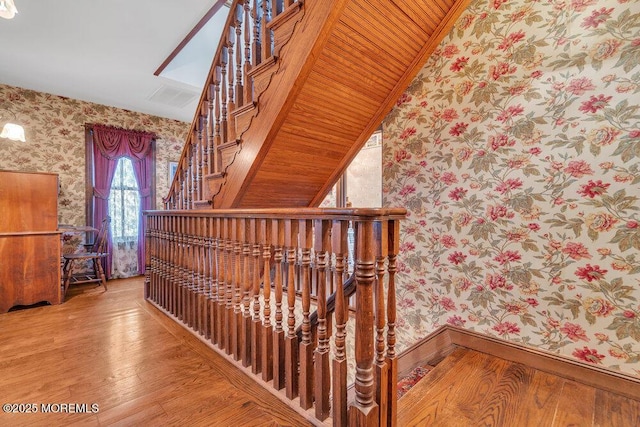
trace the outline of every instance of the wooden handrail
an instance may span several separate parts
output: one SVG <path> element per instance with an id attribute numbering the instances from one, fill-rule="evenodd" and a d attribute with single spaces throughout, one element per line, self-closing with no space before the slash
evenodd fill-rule
<path id="1" fill-rule="evenodd" d="M 330 418 L 334 425 L 355 425 L 374 426 L 395 424 L 397 365 L 395 354 L 395 261 L 399 248 L 399 222 L 407 213 L 402 209 L 334 209 L 309 208 L 299 209 L 195 211 L 146 211 L 147 274 L 145 284 L 145 297 L 150 301 L 210 343 L 211 347 L 242 367 L 247 367 L 264 386 L 285 391 L 276 394 L 322 423 Z M 345 300 L 351 288 L 355 289 L 355 317 L 347 316 Z M 352 260 L 349 254 L 348 231 L 353 224 L 356 251 Z M 354 382 L 355 400 L 347 404 L 347 385 Z M 354 264 L 354 273 L 344 286 L 348 263 Z M 328 314 L 333 308 L 335 321 L 333 328 L 329 329 Z M 312 288 L 315 293 L 316 316 L 311 315 Z M 336 288 L 334 303 L 327 296 L 327 289 Z M 317 328 L 312 332 L 313 317 L 317 317 Z M 301 289 L 301 299 L 296 298 L 295 289 Z M 349 372 L 348 366 L 356 366 L 355 372 Z M 347 322 L 354 322 L 353 328 L 347 328 Z M 352 342 L 356 350 L 347 350 Z"/>
<path id="2" fill-rule="evenodd" d="M 205 186 L 205 178 L 210 175 L 220 175 L 224 173 L 224 165 L 219 151 L 224 144 L 239 143 L 235 119 L 233 112 L 253 103 L 255 97 L 252 80 L 250 76 L 251 71 L 272 57 L 272 49 L 276 42 L 269 26 L 270 22 L 297 4 L 301 4 L 301 0 L 234 0 L 232 4 L 200 98 L 194 116 L 168 195 L 164 199 L 164 208 L 169 209 L 190 209 L 194 207 L 195 202 L 202 201 L 206 193 Z"/>

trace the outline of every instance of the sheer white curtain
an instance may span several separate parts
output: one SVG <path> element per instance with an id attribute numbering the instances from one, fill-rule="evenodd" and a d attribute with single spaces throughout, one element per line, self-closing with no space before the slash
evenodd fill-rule
<path id="1" fill-rule="evenodd" d="M 113 244 L 111 278 L 123 278 L 138 275 L 137 245 L 139 221 L 140 201 L 138 186 L 135 178 L 132 161 L 128 158 L 122 156 L 118 161 L 112 183 L 108 201 L 108 209 L 111 220 L 111 232 Z"/>

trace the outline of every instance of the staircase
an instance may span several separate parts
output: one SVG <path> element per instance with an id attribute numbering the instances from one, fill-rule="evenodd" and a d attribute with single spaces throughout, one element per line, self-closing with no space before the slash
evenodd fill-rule
<path id="1" fill-rule="evenodd" d="M 391 108 L 466 6 L 467 0 L 261 0 L 235 0 L 232 5 L 227 25 L 213 63 L 165 205 L 167 209 L 306 207 L 317 206 Z"/>

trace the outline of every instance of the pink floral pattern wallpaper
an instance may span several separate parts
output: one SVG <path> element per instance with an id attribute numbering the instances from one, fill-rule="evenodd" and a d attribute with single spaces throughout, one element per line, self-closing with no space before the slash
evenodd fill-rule
<path id="1" fill-rule="evenodd" d="M 451 324 L 635 376 L 640 375 L 640 2 L 625 0 L 474 0 L 384 121 L 384 206 L 405 206 L 410 213 L 402 228 L 401 259 L 398 296 L 400 340 L 406 347 L 444 324 Z"/>
<path id="2" fill-rule="evenodd" d="M 63 97 L 0 84 L 0 123 L 4 123 L 6 112 L 2 108 L 7 108 L 16 115 L 16 120 L 25 128 L 26 142 L 18 142 L 0 138 L 0 169 L 36 172 L 49 172 L 58 174 L 61 186 L 58 210 L 60 223 L 74 225 L 85 225 L 85 140 L 84 127 L 85 123 L 98 123 L 125 128 L 155 132 L 158 136 L 156 143 L 156 205 L 158 209 L 163 209 L 162 198 L 168 194 L 168 161 L 178 161 L 190 124 L 173 120 Z"/>

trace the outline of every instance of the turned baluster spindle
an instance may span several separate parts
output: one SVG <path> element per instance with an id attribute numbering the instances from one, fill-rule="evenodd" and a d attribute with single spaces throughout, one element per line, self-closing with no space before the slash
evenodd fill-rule
<path id="1" fill-rule="evenodd" d="M 274 355 L 273 364 L 273 385 L 276 390 L 282 390 L 285 386 L 285 372 L 284 341 L 285 333 L 283 327 L 283 312 L 282 308 L 283 288 L 283 279 L 282 275 L 283 263 L 283 248 L 285 243 L 284 224 L 284 220 L 278 219 L 273 221 L 274 233 L 274 261 L 275 303 L 275 326 L 273 334 Z"/>
<path id="2" fill-rule="evenodd" d="M 214 277 L 214 272 L 213 272 L 215 248 L 214 247 L 214 218 L 208 217 L 207 216 L 205 234 L 203 240 L 204 250 L 205 256 L 204 260 L 205 264 L 205 277 L 206 289 L 205 293 L 206 299 L 206 314 L 204 319 L 206 331 L 205 337 L 213 342 L 213 320 L 215 317 L 215 310 L 217 295 L 216 283 Z"/>
<path id="3" fill-rule="evenodd" d="M 260 318 L 260 280 L 261 276 L 260 263 L 261 252 L 260 245 L 262 238 L 262 230 L 260 226 L 260 220 L 252 218 L 246 221 L 249 225 L 251 249 L 251 272 L 250 270 L 252 304 L 250 328 L 250 349 L 252 373 L 256 374 L 261 372 L 261 355 L 260 357 L 261 348 L 262 322 Z M 265 289 L 268 284 L 265 280 Z"/>
<path id="4" fill-rule="evenodd" d="M 193 327 L 194 323 L 194 315 L 195 287 L 196 283 L 194 271 L 194 254 L 195 250 L 193 234 L 193 219 L 189 217 L 185 218 L 186 226 L 185 244 L 186 246 L 186 278 L 187 282 L 186 291 L 186 303 L 185 307 L 186 317 L 186 322 L 189 327 Z"/>
<path id="5" fill-rule="evenodd" d="M 233 218 L 233 260 L 234 266 L 233 281 L 234 287 L 233 306 L 232 331 L 233 335 L 232 344 L 233 355 L 236 360 L 240 360 L 240 352 L 241 340 L 240 342 L 242 319 L 242 304 L 243 282 L 242 268 L 243 252 L 243 246 L 242 235 L 244 228 L 240 218 Z"/>
<path id="6" fill-rule="evenodd" d="M 288 328 L 287 335 L 285 339 L 285 375 L 286 381 L 285 392 L 288 399 L 295 399 L 298 395 L 298 341 L 295 329 L 295 303 L 296 299 L 295 284 L 295 267 L 298 239 L 299 224 L 297 220 L 286 220 L 285 225 L 285 239 L 287 247 L 286 254 L 287 282 L 287 297 L 288 311 L 287 324 Z"/>
<path id="7" fill-rule="evenodd" d="M 252 65 L 255 66 L 259 65 L 262 61 L 261 34 L 261 30 L 263 11 L 261 4 L 259 4 L 260 0 L 253 0 L 253 5 L 252 9 L 251 14 L 253 21 L 253 25 L 252 48 L 251 46 L 252 54 Z"/>
<path id="8" fill-rule="evenodd" d="M 243 105 L 248 104 L 252 102 L 252 90 L 251 79 L 247 76 L 252 67 L 251 60 L 251 44 L 252 30 L 251 25 L 253 21 L 251 5 L 251 0 L 244 0 L 244 27 L 243 31 L 245 48 L 244 51 L 244 63 L 243 67 L 244 85 L 244 96 Z"/>
<path id="9" fill-rule="evenodd" d="M 237 136 L 236 137 L 235 121 L 233 113 L 236 107 L 235 100 L 235 63 L 234 59 L 235 37 L 235 27 L 231 27 L 228 29 L 229 33 L 227 36 L 228 66 L 228 70 L 227 74 L 228 82 L 227 88 L 228 92 L 227 101 L 228 141 L 232 141 L 236 140 Z"/>
<path id="10" fill-rule="evenodd" d="M 207 93 L 205 102 L 203 103 L 202 112 L 202 118 L 201 116 L 203 134 L 201 143 L 202 145 L 202 169 L 201 174 L 203 180 L 206 175 L 211 174 L 209 167 L 209 152 L 210 136 L 209 129 L 210 107 L 211 103 L 210 94 L 210 85 L 207 85 L 206 88 Z M 204 186 L 203 188 L 202 200 L 204 198 Z"/>
<path id="11" fill-rule="evenodd" d="M 302 278 L 302 339 L 300 345 L 300 378 L 299 383 L 300 391 L 300 406 L 304 409 L 310 408 L 313 404 L 313 345 L 311 333 L 310 318 L 311 267 L 311 247 L 313 243 L 313 224 L 311 220 L 300 220 L 300 244 L 302 251 L 301 270 Z"/>
<path id="12" fill-rule="evenodd" d="M 235 220 L 231 218 L 225 218 L 225 260 L 225 264 L 226 272 L 225 277 L 227 285 L 226 290 L 226 314 L 225 325 L 227 326 L 227 330 L 222 332 L 225 334 L 225 349 L 227 354 L 231 354 L 233 351 L 233 333 L 235 324 L 234 317 L 234 289 L 235 283 L 233 263 L 234 261 L 234 247 L 235 227 Z"/>
<path id="13" fill-rule="evenodd" d="M 235 80 L 236 84 L 235 89 L 235 107 L 237 108 L 242 106 L 244 102 L 243 79 L 243 69 L 245 54 L 243 47 L 243 25 L 244 11 L 243 4 L 239 3 L 236 7 L 235 25 L 236 47 L 236 75 Z"/>
<path id="14" fill-rule="evenodd" d="M 193 145 L 192 140 L 193 136 L 189 134 L 189 138 L 187 142 L 187 162 L 186 177 L 188 185 L 187 199 L 187 209 L 193 209 L 194 192 L 194 185 L 193 162 Z"/>
<path id="15" fill-rule="evenodd" d="M 203 137 L 203 119 L 200 114 L 196 120 L 196 137 L 193 142 L 194 146 L 194 160 L 195 164 L 194 171 L 195 180 L 194 178 L 195 185 L 194 196 L 194 200 L 202 200 L 202 167 L 203 161 L 202 157 Z"/>
<path id="16" fill-rule="evenodd" d="M 329 363 L 329 340 L 327 328 L 327 288 L 326 284 L 330 265 L 331 237 L 331 222 L 327 220 L 314 220 L 314 227 L 315 236 L 314 247 L 316 258 L 317 276 L 317 306 L 318 320 L 317 329 L 318 343 L 315 353 L 315 387 L 314 391 L 315 405 L 315 415 L 318 420 L 325 420 L 330 414 L 330 389 L 331 385 Z"/>
<path id="17" fill-rule="evenodd" d="M 199 283 L 198 302 L 198 329 L 201 335 L 207 338 L 207 325 L 205 321 L 207 314 L 209 289 L 206 278 L 206 264 L 205 238 L 207 222 L 206 223 L 206 218 L 197 218 L 198 230 L 197 238 L 198 250 L 198 279 Z"/>
<path id="18" fill-rule="evenodd" d="M 217 248 L 216 253 L 216 273 L 218 280 L 218 301 L 215 334 L 216 332 L 218 348 L 222 349 L 226 349 L 226 338 L 229 334 L 228 333 L 229 326 L 226 322 L 227 318 L 227 292 L 228 280 L 226 274 L 226 230 L 227 225 L 225 219 L 219 217 L 215 219 L 216 225 Z"/>
<path id="19" fill-rule="evenodd" d="M 380 425 L 386 425 L 388 417 L 388 401 L 389 397 L 388 382 L 388 368 L 385 356 L 385 336 L 386 312 L 384 287 L 385 267 L 385 261 L 388 255 L 388 225 L 387 221 L 377 221 L 374 225 L 374 231 L 376 255 L 375 275 L 376 279 L 374 284 L 375 308 L 375 372 L 376 384 L 375 399 L 379 407 Z"/>
<path id="20" fill-rule="evenodd" d="M 349 409 L 349 424 L 354 425 L 377 425 L 379 408 L 374 399 L 374 371 L 373 367 L 374 355 L 373 335 L 374 317 L 373 288 L 375 277 L 375 253 L 373 233 L 373 223 L 368 220 L 357 219 L 355 223 L 356 257 L 355 273 L 356 287 L 356 310 L 355 347 L 356 372 L 355 377 L 355 400 Z"/>
<path id="21" fill-rule="evenodd" d="M 264 305 L 263 312 L 264 322 L 262 326 L 260 340 L 262 345 L 260 353 L 261 357 L 260 365 L 262 372 L 262 379 L 269 382 L 273 377 L 273 329 L 271 321 L 271 291 L 272 287 L 271 276 L 271 251 L 273 239 L 273 228 L 271 219 L 261 219 L 257 225 L 259 227 L 260 241 L 262 245 L 263 271 L 262 275 L 264 294 Z M 259 277 L 256 283 L 258 292 L 260 288 Z M 259 263 L 256 263 L 256 271 L 259 271 Z"/>
<path id="22" fill-rule="evenodd" d="M 271 18 L 273 19 L 279 15 L 282 11 L 283 6 L 282 1 L 283 0 L 271 0 Z"/>
<path id="23" fill-rule="evenodd" d="M 271 56 L 271 40 L 270 31 L 267 27 L 267 23 L 270 21 L 269 12 L 269 3 L 267 0 L 263 0 L 261 4 L 262 12 L 260 25 L 261 55 L 262 62 Z"/>
<path id="24" fill-rule="evenodd" d="M 227 88 L 227 75 L 228 53 L 228 45 L 226 38 L 222 40 L 222 44 L 220 58 L 220 98 L 221 118 L 220 122 L 222 145 L 230 140 L 230 136 L 228 122 L 227 97 L 228 93 Z"/>
<path id="25" fill-rule="evenodd" d="M 221 123 L 221 113 L 222 107 L 220 81 L 221 83 L 221 67 L 216 65 L 214 72 L 213 90 L 214 92 L 214 119 L 213 144 L 211 148 L 213 173 L 217 173 L 221 172 L 221 163 L 220 154 L 218 149 L 225 139 L 225 135 L 222 134 L 224 128 Z"/>
<path id="26" fill-rule="evenodd" d="M 332 241 L 332 248 L 335 254 L 335 259 L 334 282 L 336 287 L 335 308 L 336 335 L 335 336 L 335 350 L 333 364 L 333 419 L 335 427 L 345 427 L 347 424 L 347 371 L 346 348 L 346 302 L 343 288 L 343 284 L 345 273 L 345 263 L 348 250 L 348 221 L 344 220 L 337 220 L 333 222 Z"/>
<path id="27" fill-rule="evenodd" d="M 186 302 L 186 288 L 188 284 L 186 264 L 187 258 L 186 250 L 185 225 L 186 218 L 182 217 L 178 217 L 177 249 L 179 253 L 179 268 L 178 272 L 179 276 L 179 281 L 178 310 L 178 319 L 184 322 L 186 321 L 185 310 Z"/>
<path id="28" fill-rule="evenodd" d="M 251 276 L 251 220 L 242 217 L 239 221 L 240 239 L 242 243 L 242 266 L 241 273 L 242 277 L 241 282 L 242 301 L 241 316 L 239 317 L 240 327 L 240 338 L 239 342 L 240 352 L 240 358 L 244 367 L 251 365 L 251 309 L 250 311 L 251 299 L 250 294 L 252 285 Z"/>
<path id="29" fill-rule="evenodd" d="M 387 292 L 388 296 L 387 307 L 387 352 L 388 378 L 389 406 L 387 413 L 387 425 L 396 425 L 397 415 L 397 400 L 396 387 L 398 380 L 398 362 L 395 349 L 396 341 L 396 334 L 395 330 L 396 320 L 396 293 L 395 276 L 397 271 L 396 260 L 399 250 L 400 220 L 389 220 L 387 240 L 388 238 L 388 287 Z"/>

